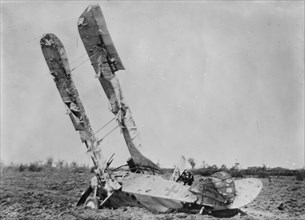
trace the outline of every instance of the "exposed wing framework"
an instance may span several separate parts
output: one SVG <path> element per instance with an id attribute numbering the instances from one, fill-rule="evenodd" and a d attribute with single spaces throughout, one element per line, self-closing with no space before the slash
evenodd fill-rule
<path id="1" fill-rule="evenodd" d="M 76 131 L 78 131 L 82 142 L 84 142 L 96 168 L 97 168 L 103 177 L 104 171 L 106 164 L 106 162 L 102 155 L 96 138 L 94 134 L 88 118 L 76 88 L 71 77 L 71 72 L 67 56 L 63 45 L 61 41 L 53 34 L 46 34 L 40 39 L 41 48 L 50 71 L 58 90 L 65 105 L 72 122 Z"/>
<path id="2" fill-rule="evenodd" d="M 78 28 L 80 35 L 93 67 L 111 105 L 111 110 L 116 117 L 122 132 L 129 151 L 132 157 L 127 161 L 130 167 L 135 170 L 141 168 L 141 169 L 146 168 L 151 170 L 158 171 L 157 165 L 143 155 L 139 150 L 141 143 L 138 136 L 138 131 L 130 110 L 124 99 L 119 82 L 115 75 L 116 71 L 125 69 L 115 48 L 107 28 L 105 20 L 100 7 L 98 5 L 94 5 L 87 8 L 80 17 L 78 21 Z"/>

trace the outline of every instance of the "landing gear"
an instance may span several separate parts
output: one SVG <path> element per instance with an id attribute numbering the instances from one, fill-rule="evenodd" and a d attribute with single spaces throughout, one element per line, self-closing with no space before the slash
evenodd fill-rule
<path id="1" fill-rule="evenodd" d="M 88 197 L 85 203 L 85 208 L 87 208 L 93 210 L 98 210 L 99 208 L 99 202 L 97 198 L 95 197 Z"/>

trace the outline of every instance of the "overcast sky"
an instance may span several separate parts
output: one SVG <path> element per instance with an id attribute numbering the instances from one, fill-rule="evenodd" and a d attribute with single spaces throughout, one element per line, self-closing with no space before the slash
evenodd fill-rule
<path id="1" fill-rule="evenodd" d="M 148 157 L 166 167 L 172 167 L 182 155 L 194 158 L 199 166 L 204 160 L 209 164 L 232 166 L 236 162 L 240 162 L 243 167 L 266 164 L 271 167 L 279 166 L 291 168 L 303 167 L 304 161 L 304 1 L 298 1 L 232 1 L 228 2 L 216 1 L 178 1 L 174 2 L 148 1 L 62 2 L 2 2 L 1 59 L 1 161 L 8 163 L 13 162 L 17 163 L 44 160 L 49 157 L 87 164 L 91 164 L 84 145 L 75 131 L 50 74 L 39 44 L 40 37 L 46 33 L 53 33 L 59 37 L 65 46 L 72 68 L 76 66 L 87 59 L 86 53 L 77 30 L 77 19 L 88 5 L 99 3 L 102 8 L 109 30 L 126 70 L 117 72 L 126 100 L 130 107 L 140 132 L 143 147 L 141 151 Z M 72 73 L 74 79 L 94 130 L 97 130 L 113 118 L 107 99 L 99 83 L 89 62 L 85 62 Z M 101 144 L 104 154 L 108 157 L 115 152 L 114 165 L 124 164 L 129 155 L 122 135 L 118 129 Z M 108 130 L 116 126 L 113 122 Z M 97 135 L 103 138 L 103 132 Z"/>

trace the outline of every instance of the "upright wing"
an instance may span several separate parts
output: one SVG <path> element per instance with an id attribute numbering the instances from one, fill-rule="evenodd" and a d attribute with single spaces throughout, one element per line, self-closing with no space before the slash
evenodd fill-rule
<path id="1" fill-rule="evenodd" d="M 95 166 L 101 173 L 103 175 L 106 163 L 105 159 L 103 158 L 92 129 L 84 108 L 79 96 L 78 92 L 75 86 L 71 77 L 71 72 L 67 56 L 63 45 L 61 41 L 53 34 L 44 34 L 41 39 L 40 42 L 43 53 L 51 74 L 63 101 L 68 111 L 68 113 L 76 131 L 78 131 L 81 137 L 81 141 L 85 143 L 88 150 L 90 154 Z"/>
<path id="2" fill-rule="evenodd" d="M 125 69 L 115 48 L 107 28 L 105 20 L 100 7 L 98 5 L 94 5 L 87 8 L 80 17 L 78 21 L 78 28 L 80 35 L 93 67 L 111 105 L 111 110 L 116 117 L 119 124 L 129 151 L 131 155 L 131 159 L 129 161 L 129 165 L 136 169 L 139 167 L 144 167 L 155 170 L 158 170 L 157 165 L 143 155 L 138 148 L 141 144 L 138 135 L 137 128 L 132 116 L 130 109 L 127 105 L 124 100 L 119 82 L 115 75 L 116 71 Z"/>

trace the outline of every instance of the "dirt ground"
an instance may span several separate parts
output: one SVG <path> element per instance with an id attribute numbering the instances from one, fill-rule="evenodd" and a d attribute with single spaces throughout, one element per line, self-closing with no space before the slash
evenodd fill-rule
<path id="1" fill-rule="evenodd" d="M 27 171 L 21 172 L 15 169 L 10 169 L 4 168 L 1 174 L 1 196 L 0 219 L 64 219 L 68 220 L 77 219 L 145 219 L 149 220 L 158 219 L 162 220 L 173 219 L 220 219 L 208 215 L 190 214 L 181 213 L 159 214 L 153 213 L 143 208 L 130 207 L 120 208 L 115 210 L 107 208 L 97 211 L 86 210 L 75 206 L 81 194 L 86 188 L 93 174 L 88 172 L 79 173 L 72 170 L 45 169 L 39 172 L 31 172 Z M 275 177 L 262 179 L 264 186 L 262 191 L 258 197 L 250 204 L 242 208 L 247 215 L 238 215 L 229 219 L 234 219 L 248 220 L 257 219 L 305 219 L 305 181 L 298 181 L 294 177 Z"/>

